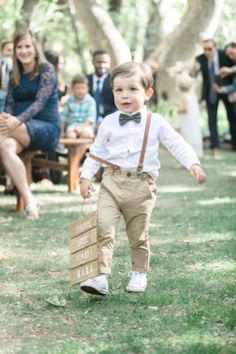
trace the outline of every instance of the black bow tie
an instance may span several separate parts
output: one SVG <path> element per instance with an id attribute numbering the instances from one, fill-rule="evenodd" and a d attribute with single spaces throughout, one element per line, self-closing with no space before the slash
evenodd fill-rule
<path id="1" fill-rule="evenodd" d="M 141 114 L 142 113 L 138 112 L 134 114 L 130 116 L 131 115 L 125 115 L 127 114 L 120 113 L 119 120 L 119 122 L 121 126 L 127 123 L 127 122 L 132 120 L 137 123 L 140 123 L 141 119 Z"/>

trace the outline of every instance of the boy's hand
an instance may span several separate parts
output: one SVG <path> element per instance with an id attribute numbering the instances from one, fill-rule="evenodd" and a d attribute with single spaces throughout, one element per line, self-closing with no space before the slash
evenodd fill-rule
<path id="1" fill-rule="evenodd" d="M 191 176 L 194 180 L 200 184 L 202 184 L 206 181 L 207 177 L 204 171 L 199 164 L 194 164 L 189 168 L 189 172 Z"/>
<path id="2" fill-rule="evenodd" d="M 80 193 L 81 195 L 84 199 L 87 198 L 91 197 L 91 192 L 94 192 L 95 190 L 95 189 L 89 180 L 88 180 L 84 178 L 82 180 L 81 178 L 80 187 Z"/>

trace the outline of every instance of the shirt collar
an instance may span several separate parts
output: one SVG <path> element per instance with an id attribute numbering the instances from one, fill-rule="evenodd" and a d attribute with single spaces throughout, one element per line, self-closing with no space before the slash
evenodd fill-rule
<path id="1" fill-rule="evenodd" d="M 142 109 L 138 111 L 132 113 L 131 115 L 135 115 L 133 114 L 140 112 L 142 117 L 142 118 L 146 116 L 147 114 L 147 108 L 145 104 Z M 123 114 L 127 114 L 126 113 L 120 110 L 118 112 Z"/>

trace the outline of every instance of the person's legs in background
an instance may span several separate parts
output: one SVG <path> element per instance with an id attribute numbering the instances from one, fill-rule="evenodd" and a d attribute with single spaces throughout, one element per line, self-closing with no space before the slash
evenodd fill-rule
<path id="1" fill-rule="evenodd" d="M 219 146 L 220 148 L 219 140 L 217 122 L 217 113 L 219 100 L 214 104 L 209 103 L 211 102 L 207 102 L 208 123 L 208 124 L 210 135 L 210 148 L 212 151 L 213 156 L 216 156 L 219 152 Z"/>

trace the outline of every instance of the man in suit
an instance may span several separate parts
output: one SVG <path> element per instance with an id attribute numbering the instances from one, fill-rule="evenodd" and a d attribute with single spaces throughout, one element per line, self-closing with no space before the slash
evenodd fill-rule
<path id="1" fill-rule="evenodd" d="M 115 106 L 113 92 L 112 94 L 112 89 L 110 83 L 110 75 L 109 71 L 111 63 L 110 55 L 106 51 L 102 50 L 98 50 L 93 53 L 93 57 L 94 73 L 89 75 L 88 74 L 89 88 L 89 92 L 94 99 L 95 97 L 97 109 L 97 117 L 96 122 L 98 126 L 105 116 L 117 110 Z"/>
<path id="2" fill-rule="evenodd" d="M 215 91 L 214 87 L 215 81 L 222 86 L 230 85 L 232 82 L 232 77 L 228 76 L 220 79 L 219 72 L 221 67 L 230 67 L 234 65 L 234 63 L 231 59 L 227 57 L 223 50 L 217 49 L 215 41 L 212 39 L 203 40 L 203 49 L 204 53 L 196 57 L 191 72 L 192 76 L 196 77 L 199 71 L 201 71 L 203 80 L 202 87 L 202 95 L 201 99 L 206 101 L 208 117 L 208 122 L 210 134 L 210 146 L 213 156 L 217 155 L 219 151 L 219 139 L 217 125 L 217 113 L 219 100 L 223 101 L 226 111 L 230 129 L 232 149 L 236 149 L 236 111 L 235 104 L 229 101 L 227 95 L 220 94 Z"/>
<path id="3" fill-rule="evenodd" d="M 236 102 L 236 42 L 232 42 L 228 44 L 227 44 L 225 48 L 225 52 L 228 57 L 233 61 L 234 61 L 234 66 L 230 67 L 222 67 L 220 70 L 220 76 L 223 78 L 231 74 L 233 78 L 233 82 L 229 85 L 225 86 L 216 85 L 215 83 L 215 89 L 218 93 L 227 94 L 230 101 L 232 101 Z"/>

